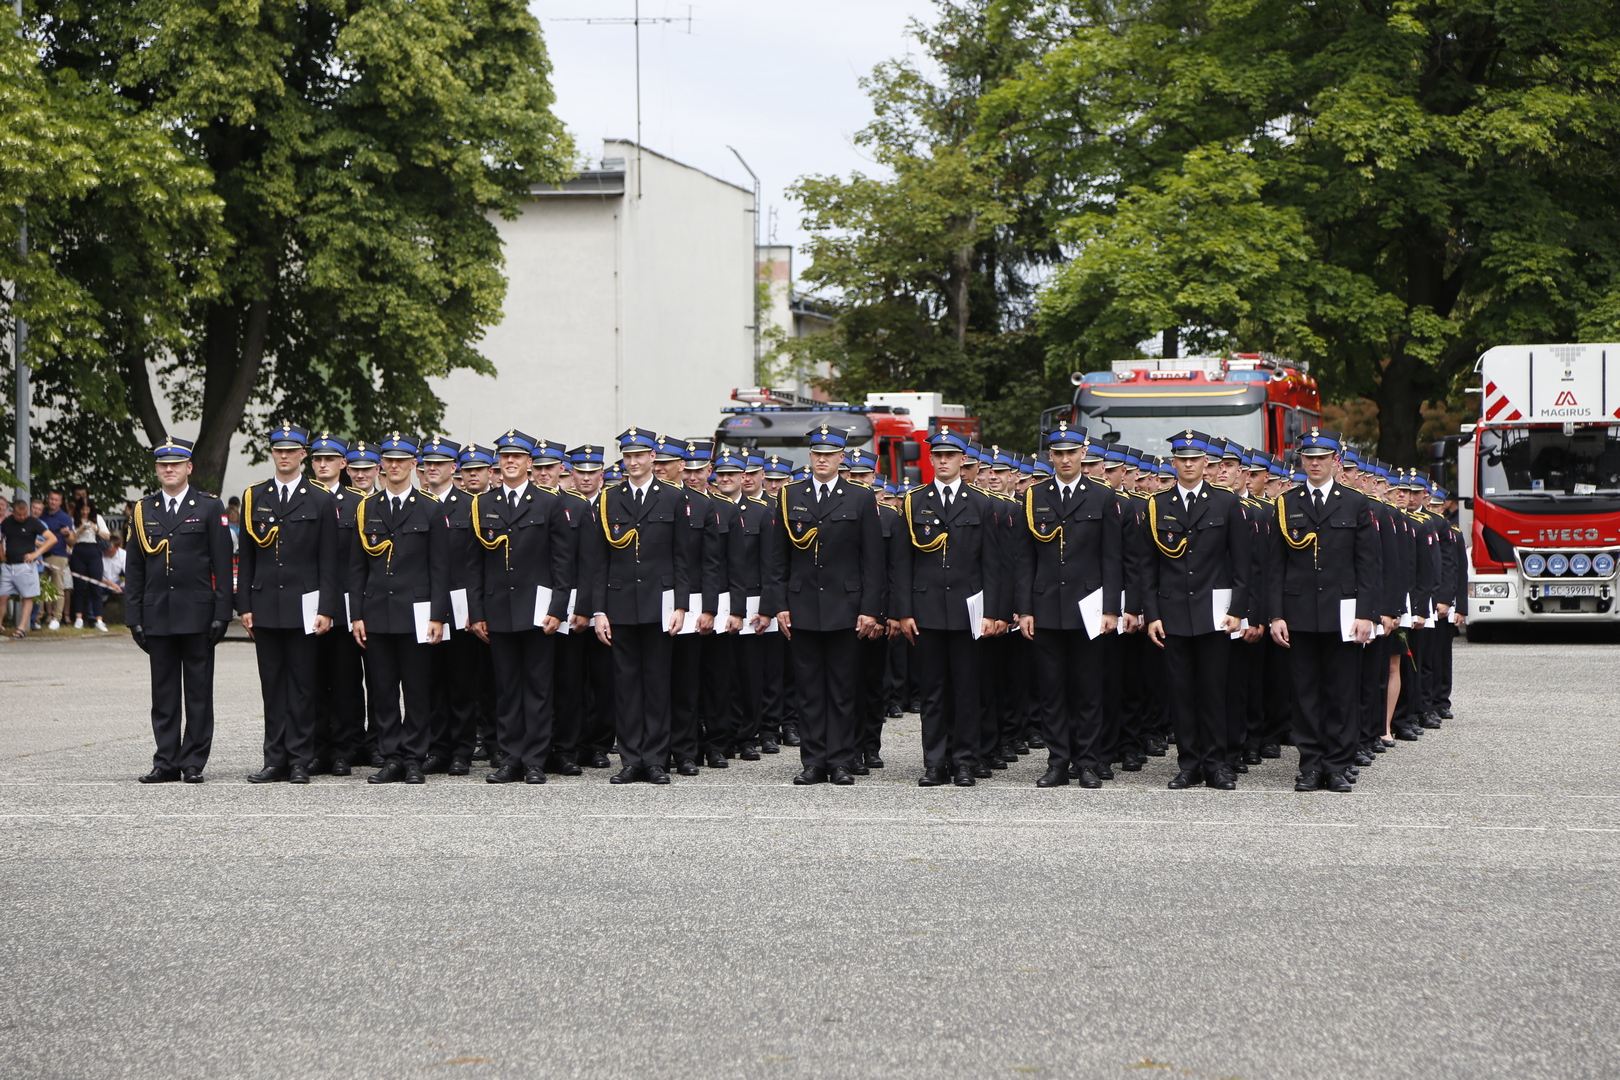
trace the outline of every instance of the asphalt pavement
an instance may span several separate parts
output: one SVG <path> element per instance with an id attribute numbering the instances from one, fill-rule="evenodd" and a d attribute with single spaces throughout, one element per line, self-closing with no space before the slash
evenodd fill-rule
<path id="1" fill-rule="evenodd" d="M 1620 968 L 1616 952 L 1620 795 L 1614 767 L 1620 645 L 1460 645 L 1454 721 L 1381 757 L 1351 795 L 1294 794 L 1292 752 L 1249 772 L 1235 792 L 1165 790 L 1172 758 L 1094 790 L 1036 790 L 1040 753 L 972 789 L 921 789 L 917 718 L 886 729 L 887 769 L 848 788 L 794 788 L 792 751 L 664 787 L 609 787 L 606 771 L 532 787 L 435 776 L 420 788 L 323 777 L 305 788 L 244 782 L 260 761 L 262 722 L 251 644 L 222 644 L 217 661 L 218 732 L 204 786 L 135 784 L 150 764 L 146 660 L 124 636 L 0 645 L 0 1077 L 782 1077 L 1232 1077 L 1611 1078 L 1620 1072 Z"/>

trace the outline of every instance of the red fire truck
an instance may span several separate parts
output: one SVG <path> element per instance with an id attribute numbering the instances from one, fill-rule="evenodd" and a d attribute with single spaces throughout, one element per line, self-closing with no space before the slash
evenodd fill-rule
<path id="1" fill-rule="evenodd" d="M 1114 361 L 1109 372 L 1074 373 L 1075 393 L 1071 404 L 1046 410 L 1041 417 L 1043 431 L 1062 417 L 1085 427 L 1093 439 L 1132 446 L 1153 455 L 1169 455 L 1168 436 L 1188 427 L 1273 453 L 1296 448 L 1303 432 L 1321 423 L 1321 405 L 1316 381 L 1308 373 L 1308 366 L 1264 354 L 1233 353 L 1226 356 Z"/>
<path id="2" fill-rule="evenodd" d="M 1499 346 L 1484 352 L 1475 369 L 1481 376 L 1481 416 L 1477 425 L 1465 425 L 1458 449 L 1459 524 L 1469 542 L 1469 637 L 1478 640 L 1503 623 L 1613 622 L 1620 618 L 1616 605 L 1616 562 L 1620 555 L 1620 343 Z"/>
<path id="3" fill-rule="evenodd" d="M 808 466 L 808 435 L 824 423 L 848 431 L 848 446 L 870 450 L 878 457 L 878 469 L 889 481 L 929 482 L 932 478 L 931 464 L 923 446 L 929 429 L 949 428 L 977 441 L 981 435 L 980 419 L 967 416 L 962 406 L 945 404 L 940 394 L 908 392 L 870 394 L 862 405 L 819 401 L 775 387 L 734 388 L 732 398 L 741 404 L 723 409 L 723 417 L 715 430 L 715 443 L 768 455 L 774 453 L 793 459 L 798 466 Z"/>

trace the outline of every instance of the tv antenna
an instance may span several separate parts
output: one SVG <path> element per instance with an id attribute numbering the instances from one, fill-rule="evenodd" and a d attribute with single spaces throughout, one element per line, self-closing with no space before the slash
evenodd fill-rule
<path id="1" fill-rule="evenodd" d="M 683 17 L 643 17 L 639 14 L 640 0 L 635 0 L 633 15 L 629 17 L 615 16 L 556 18 L 543 20 L 549 22 L 577 22 L 589 25 L 632 25 L 634 29 L 635 56 L 636 144 L 637 199 L 641 199 L 642 151 L 641 81 L 640 76 L 640 29 L 643 24 L 676 24 L 685 23 L 688 35 L 692 32 L 692 5 L 688 5 L 688 14 Z"/>

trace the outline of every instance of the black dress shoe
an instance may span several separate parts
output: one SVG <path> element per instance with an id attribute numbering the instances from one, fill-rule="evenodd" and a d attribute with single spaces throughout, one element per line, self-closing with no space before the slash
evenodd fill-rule
<path id="1" fill-rule="evenodd" d="M 972 777 L 979 779 L 987 779 L 991 778 L 991 768 L 986 764 L 982 762 L 974 762 L 970 767 Z"/>
<path id="2" fill-rule="evenodd" d="M 780 752 L 780 746 L 774 734 L 762 734 L 760 742 L 760 751 L 764 754 L 776 754 Z"/>
<path id="3" fill-rule="evenodd" d="M 544 768 L 540 767 L 530 766 L 525 768 L 523 772 L 523 779 L 524 783 L 532 785 L 544 784 L 547 782 Z"/>
<path id="4" fill-rule="evenodd" d="M 998 749 L 999 759 L 1006 763 L 1016 762 L 1020 755 L 1013 749 L 1010 743 L 1004 743 Z"/>
<path id="5" fill-rule="evenodd" d="M 1410 727 L 1406 726 L 1398 726 L 1393 729 L 1394 736 L 1397 740 L 1406 741 L 1418 741 L 1420 736 L 1417 731 Z"/>
<path id="6" fill-rule="evenodd" d="M 835 767 L 830 770 L 829 779 L 832 784 L 840 786 L 849 786 L 855 783 L 855 776 L 849 769 L 842 767 Z"/>
<path id="7" fill-rule="evenodd" d="M 287 778 L 289 783 L 306 785 L 310 783 L 310 772 L 308 768 L 299 764 L 294 764 L 289 769 Z"/>
<path id="8" fill-rule="evenodd" d="M 407 761 L 404 765 L 404 784 L 425 784 L 425 776 L 419 764 L 414 761 Z"/>
<path id="9" fill-rule="evenodd" d="M 881 758 L 877 752 L 870 752 L 865 755 L 865 764 L 868 769 L 880 769 L 886 767 L 885 761 Z"/>
<path id="10" fill-rule="evenodd" d="M 352 775 L 352 770 L 349 761 L 344 758 L 339 757 L 332 760 L 330 768 L 330 775 L 338 777 L 346 777 Z"/>
<path id="11" fill-rule="evenodd" d="M 865 764 L 863 755 L 857 754 L 853 763 L 847 770 L 854 775 L 861 776 L 865 776 L 870 774 L 870 770 Z"/>
<path id="12" fill-rule="evenodd" d="M 675 764 L 675 771 L 683 776 L 691 777 L 700 775 L 700 768 L 696 762 L 689 759 L 684 759 Z"/>
<path id="13" fill-rule="evenodd" d="M 1236 790 L 1235 774 L 1225 768 L 1217 768 L 1205 772 L 1205 787 L 1221 790 Z"/>
<path id="14" fill-rule="evenodd" d="M 1317 771 L 1303 772 L 1296 776 L 1295 788 L 1296 792 L 1311 792 L 1317 790 L 1321 787 L 1321 774 Z"/>
<path id="15" fill-rule="evenodd" d="M 616 785 L 633 783 L 643 781 L 645 777 L 644 771 L 638 766 L 625 765 L 620 771 L 609 778 L 609 782 Z"/>
<path id="16" fill-rule="evenodd" d="M 1036 781 L 1037 788 L 1049 788 L 1068 785 L 1070 781 L 1067 766 L 1061 763 L 1055 763 Z"/>
<path id="17" fill-rule="evenodd" d="M 1096 770 L 1089 768 L 1081 768 L 1077 780 L 1078 785 L 1083 788 L 1092 789 L 1100 788 L 1102 784 L 1101 778 Z"/>
<path id="18" fill-rule="evenodd" d="M 984 768 L 993 771 L 1005 771 L 1008 767 L 1008 763 L 997 756 L 989 759 L 981 763 Z"/>
<path id="19" fill-rule="evenodd" d="M 1147 755 L 1153 757 L 1162 757 L 1167 755 L 1167 741 L 1161 737 L 1154 736 L 1148 739 L 1146 750 Z"/>
<path id="20" fill-rule="evenodd" d="M 1322 780 L 1322 785 L 1326 790 L 1337 793 L 1350 793 L 1352 789 L 1351 783 L 1342 773 L 1328 772 Z"/>
<path id="21" fill-rule="evenodd" d="M 1249 770 L 1248 765 L 1241 760 L 1228 763 L 1227 767 L 1233 774 L 1246 774 Z"/>
<path id="22" fill-rule="evenodd" d="M 1259 765 L 1262 761 L 1261 755 L 1257 749 L 1250 748 L 1244 750 L 1241 759 L 1243 764 L 1248 765 Z"/>
<path id="23" fill-rule="evenodd" d="M 725 755 L 717 751 L 711 750 L 705 756 L 706 767 L 720 769 L 729 767 L 729 763 Z"/>
<path id="24" fill-rule="evenodd" d="M 1431 712 L 1424 715 L 1419 719 L 1418 724 L 1421 728 L 1430 729 L 1439 729 L 1443 724 L 1436 714 Z"/>
<path id="25" fill-rule="evenodd" d="M 918 786 L 927 787 L 944 786 L 951 782 L 950 770 L 942 767 L 930 767 L 925 769 L 923 774 L 918 781 Z"/>
<path id="26" fill-rule="evenodd" d="M 885 715 L 885 719 L 899 719 L 903 718 L 904 714 L 899 705 L 892 705 L 886 706 Z"/>
<path id="27" fill-rule="evenodd" d="M 508 764 L 492 772 L 486 774 L 485 779 L 487 783 L 496 784 L 503 784 L 521 781 L 524 777 L 524 770 L 518 765 Z"/>
<path id="28" fill-rule="evenodd" d="M 1020 740 L 1015 740 L 1010 744 L 1010 748 L 1014 754 L 1020 756 L 1027 755 L 1030 751 L 1033 742 L 1027 742 Z"/>
<path id="29" fill-rule="evenodd" d="M 326 762 L 319 758 L 311 760 L 306 769 L 311 776 L 329 774 L 329 768 Z"/>
<path id="30" fill-rule="evenodd" d="M 1267 759 L 1279 759 L 1281 756 L 1281 749 L 1279 744 L 1273 743 L 1262 744 L 1259 750 L 1259 757 Z"/>
<path id="31" fill-rule="evenodd" d="M 657 785 L 668 785 L 672 782 L 669 774 L 663 769 L 656 766 L 648 766 L 645 771 L 645 775 L 646 782 Z"/>
<path id="32" fill-rule="evenodd" d="M 1068 763 L 1067 770 L 1068 776 L 1072 779 L 1077 779 L 1080 771 L 1080 766 L 1076 763 Z"/>
<path id="33" fill-rule="evenodd" d="M 781 742 L 782 745 L 791 746 L 801 746 L 801 739 L 797 730 L 796 724 L 784 724 Z"/>
<path id="34" fill-rule="evenodd" d="M 471 756 L 471 760 L 476 761 L 486 761 L 490 760 L 490 751 L 486 744 L 481 740 L 476 743 Z"/>
<path id="35" fill-rule="evenodd" d="M 367 782 L 371 784 L 379 784 L 396 783 L 405 779 L 405 768 L 401 763 L 391 762 L 384 764 L 380 770 L 368 778 Z"/>
<path id="36" fill-rule="evenodd" d="M 1138 754 L 1129 754 L 1124 757 L 1120 764 L 1120 770 L 1133 772 L 1140 771 L 1146 763 L 1145 756 Z"/>
<path id="37" fill-rule="evenodd" d="M 379 769 L 385 767 L 388 763 L 384 754 L 379 750 L 375 750 L 370 753 L 370 767 Z"/>
<path id="38" fill-rule="evenodd" d="M 1372 753 L 1365 750 L 1360 750 L 1356 752 L 1354 759 L 1355 763 L 1358 767 L 1368 767 L 1374 764 L 1375 760 Z"/>
<path id="39" fill-rule="evenodd" d="M 1025 744 L 1029 750 L 1046 749 L 1047 747 L 1042 737 L 1038 735 L 1031 735 L 1027 740 Z"/>
<path id="40" fill-rule="evenodd" d="M 1443 720 L 1451 720 L 1455 718 L 1452 711 L 1449 707 L 1447 708 L 1443 708 L 1436 711 L 1439 718 Z"/>
<path id="41" fill-rule="evenodd" d="M 182 769 L 182 781 L 189 784 L 199 784 L 205 781 L 201 767 L 189 766 Z"/>
<path id="42" fill-rule="evenodd" d="M 827 770 L 814 767 L 810 767 L 805 769 L 793 778 L 793 784 L 803 786 L 825 783 L 828 779 Z"/>
<path id="43" fill-rule="evenodd" d="M 449 766 L 449 758 L 438 754 L 430 754 L 420 763 L 420 771 L 426 774 L 447 773 Z"/>
<path id="44" fill-rule="evenodd" d="M 471 758 L 460 756 L 452 756 L 446 770 L 448 775 L 465 776 L 470 774 L 471 766 Z"/>
<path id="45" fill-rule="evenodd" d="M 1382 741 L 1382 739 L 1378 739 L 1368 745 L 1367 750 L 1374 755 L 1388 752 L 1388 747 Z"/>
<path id="46" fill-rule="evenodd" d="M 612 763 L 609 757 L 606 753 L 599 750 L 594 750 L 586 757 L 585 764 L 594 769 L 603 769 L 610 768 Z"/>
<path id="47" fill-rule="evenodd" d="M 1101 763 L 1093 770 L 1100 780 L 1114 780 L 1115 776 L 1112 768 L 1111 763 Z"/>
<path id="48" fill-rule="evenodd" d="M 1168 789 L 1177 790 L 1186 789 L 1198 783 L 1200 779 L 1200 772 L 1196 770 L 1183 770 L 1178 772 L 1167 785 Z"/>
<path id="49" fill-rule="evenodd" d="M 761 760 L 761 756 L 760 751 L 751 744 L 743 744 L 738 749 L 737 755 L 740 760 L 753 761 L 757 761 Z"/>
<path id="50" fill-rule="evenodd" d="M 182 772 L 178 769 L 161 769 L 154 767 L 151 771 L 138 777 L 138 782 L 145 784 L 151 784 L 177 782 L 182 779 Z"/>
<path id="51" fill-rule="evenodd" d="M 955 768 L 953 780 L 954 785 L 960 787 L 975 787 L 977 770 L 975 766 L 959 765 Z"/>
<path id="52" fill-rule="evenodd" d="M 250 783 L 259 784 L 278 782 L 283 782 L 288 779 L 289 771 L 286 767 L 267 765 L 259 771 L 246 777 Z"/>

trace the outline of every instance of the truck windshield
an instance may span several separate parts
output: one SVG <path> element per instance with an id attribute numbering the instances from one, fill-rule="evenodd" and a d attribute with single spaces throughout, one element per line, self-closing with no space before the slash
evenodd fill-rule
<path id="1" fill-rule="evenodd" d="M 1084 423 L 1093 439 L 1100 437 L 1111 443 L 1116 442 L 1162 456 L 1170 453 L 1169 438 L 1183 429 L 1193 428 L 1214 436 L 1225 438 L 1245 447 L 1263 447 L 1265 443 L 1262 402 L 1242 405 L 1212 405 L 1195 403 L 1195 399 L 1188 399 L 1183 403 L 1172 397 L 1157 399 L 1153 405 L 1104 404 L 1082 398 L 1081 409 Z"/>
<path id="2" fill-rule="evenodd" d="M 1584 496 L 1620 493 L 1620 427 L 1579 427 L 1569 436 L 1557 427 L 1482 429 L 1478 432 L 1479 494 L 1483 496 Z"/>

